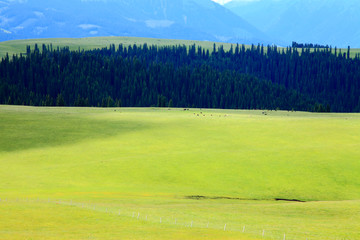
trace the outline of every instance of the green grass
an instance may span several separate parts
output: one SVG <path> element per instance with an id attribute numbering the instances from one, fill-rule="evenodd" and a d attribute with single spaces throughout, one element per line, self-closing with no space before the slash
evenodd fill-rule
<path id="1" fill-rule="evenodd" d="M 8 53 L 10 57 L 14 54 L 26 53 L 26 46 L 31 46 L 32 50 L 37 43 L 41 50 L 41 44 L 49 45 L 52 44 L 54 48 L 58 47 L 68 47 L 72 50 L 79 50 L 77 49 L 89 50 L 99 48 L 107 47 L 111 44 L 115 44 L 116 48 L 120 43 L 126 46 L 137 44 L 135 45 L 143 45 L 145 42 L 149 45 L 166 46 L 181 45 L 190 46 L 194 44 L 212 52 L 214 42 L 207 41 L 176 40 L 168 39 L 140 38 L 138 37 L 93 37 L 89 38 L 61 38 L 39 39 L 16 40 L 0 42 L 0 59 L 4 57 Z M 215 43 L 218 48 L 221 44 L 227 52 L 233 44 L 234 49 L 236 44 L 217 42 Z M 351 49 L 351 57 L 355 57 L 359 52 L 360 54 L 360 49 Z M 342 53 L 346 53 L 348 49 L 341 49 Z M 250 48 L 250 46 L 246 44 L 246 48 Z M 301 53 L 301 48 L 297 50 Z M 282 50 L 281 46 L 278 50 Z M 266 52 L 266 46 L 265 49 Z"/>
<path id="2" fill-rule="evenodd" d="M 321 114 L 298 112 L 270 112 L 266 117 L 259 111 L 253 111 L 181 109 L 137 109 L 127 108 L 109 109 L 87 108 L 43 108 L 12 106 L 0 106 L 0 239 L 261 239 L 265 229 L 265 239 L 282 239 L 285 232 L 287 239 L 360 239 L 360 114 Z M 296 199 L 307 202 L 294 202 L 274 201 L 275 198 Z M 198 199 L 187 197 L 197 195 L 207 197 Z"/>
<path id="3" fill-rule="evenodd" d="M 26 53 L 26 46 L 29 45 L 33 48 L 36 43 L 41 48 L 42 44 L 48 45 L 52 44 L 56 48 L 57 46 L 62 47 L 68 47 L 72 50 L 76 50 L 80 49 L 89 50 L 99 48 L 108 47 L 113 43 L 117 48 L 120 43 L 126 46 L 137 44 L 135 45 L 142 45 L 146 43 L 149 45 L 166 46 L 179 45 L 183 45 L 188 46 L 196 44 L 197 46 L 201 46 L 205 49 L 213 50 L 213 46 L 214 42 L 204 41 L 179 40 L 161 39 L 148 38 L 130 37 L 93 37 L 91 38 L 64 38 L 42 39 L 16 40 L 10 41 L 0 42 L 0 58 L 4 57 L 8 52 L 10 56 L 14 54 Z M 216 43 L 217 46 L 223 45 L 225 50 L 230 50 L 231 44 L 229 43 Z"/>

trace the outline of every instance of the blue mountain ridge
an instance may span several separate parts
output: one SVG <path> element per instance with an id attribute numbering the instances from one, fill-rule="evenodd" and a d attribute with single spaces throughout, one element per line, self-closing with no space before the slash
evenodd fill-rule
<path id="1" fill-rule="evenodd" d="M 0 41 L 16 39 L 44 38 L 112 36 L 129 36 L 159 38 L 195 40 L 202 40 L 241 43 L 259 43 L 270 44 L 274 42 L 259 30 L 229 10 L 220 5 L 209 0 L 78 0 L 53 0 L 49 1 L 43 0 L 1 0 L 0 5 Z"/>
<path id="2" fill-rule="evenodd" d="M 252 1 L 234 0 L 224 5 L 227 8 L 237 14 L 272 38 L 285 43 L 285 45 L 289 45 L 294 41 L 302 43 L 313 43 L 336 46 L 345 48 L 348 46 L 360 48 L 360 29 L 358 25 L 360 22 L 360 2 L 357 0 L 348 0 L 344 1 L 338 0 L 263 0 Z"/>

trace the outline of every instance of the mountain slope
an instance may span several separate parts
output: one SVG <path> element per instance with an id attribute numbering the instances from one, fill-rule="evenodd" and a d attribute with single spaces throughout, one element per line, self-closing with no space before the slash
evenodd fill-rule
<path id="1" fill-rule="evenodd" d="M 360 47 L 360 31 L 356 24 L 360 22 L 360 16 L 358 13 L 360 10 L 360 4 L 355 0 L 340 1 L 336 0 L 323 1 L 321 0 L 277 0 L 239 1 L 234 1 L 223 5 L 230 9 L 273 38 L 283 40 L 288 46 L 293 41 L 308 43 L 314 43 L 325 44 L 341 47 L 348 47 L 346 46 L 356 47 Z"/>
<path id="2" fill-rule="evenodd" d="M 30 38 L 109 36 L 129 36 L 182 39 L 203 40 L 230 42 L 255 43 L 260 42 L 264 43 L 269 42 L 264 34 L 235 14 L 223 7 L 209 0 L 153 0 L 149 1 L 143 0 L 111 0 L 105 1 L 84 0 L 62 1 L 57 0 L 51 1 L 38 0 L 18 1 L 0 1 L 0 40 Z"/>

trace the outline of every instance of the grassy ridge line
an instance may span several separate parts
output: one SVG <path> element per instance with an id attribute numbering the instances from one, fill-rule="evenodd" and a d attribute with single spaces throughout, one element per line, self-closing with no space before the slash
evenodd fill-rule
<path id="1" fill-rule="evenodd" d="M 0 42 L 0 58 L 4 56 L 8 53 L 10 55 L 24 53 L 26 52 L 26 46 L 29 45 L 33 48 L 36 43 L 41 47 L 42 44 L 52 44 L 54 48 L 58 47 L 56 46 L 63 47 L 69 46 L 70 50 L 76 50 L 80 49 L 89 50 L 97 48 L 107 47 L 111 44 L 115 44 L 116 48 L 120 44 L 127 46 L 136 44 L 138 45 L 142 45 L 146 43 L 149 45 L 165 46 L 180 45 L 184 45 L 189 46 L 195 44 L 211 51 L 212 51 L 214 42 L 204 41 L 180 40 L 160 39 L 149 38 L 129 37 L 92 37 L 90 38 L 60 38 L 40 39 L 18 40 L 14 40 L 10 41 Z M 229 50 L 232 44 L 228 43 L 221 43 L 217 42 L 216 45 L 218 46 L 223 45 L 225 50 Z"/>
<path id="2" fill-rule="evenodd" d="M 80 49 L 89 50 L 98 48 L 107 47 L 111 44 L 119 45 L 121 43 L 126 46 L 137 44 L 138 45 L 143 45 L 145 42 L 149 45 L 165 46 L 180 45 L 184 45 L 189 46 L 195 44 L 211 52 L 213 50 L 213 46 L 214 42 L 217 46 L 223 45 L 225 51 L 227 51 L 236 44 L 218 42 L 185 40 L 163 39 L 148 38 L 130 37 L 91 37 L 87 38 L 59 38 L 39 39 L 17 40 L 8 41 L 0 42 L 0 58 L 4 57 L 7 53 L 11 56 L 14 54 L 26 53 L 26 46 L 29 45 L 33 48 L 36 43 L 41 47 L 42 43 L 47 45 L 52 44 L 56 48 L 57 46 L 62 47 L 68 47 L 72 50 L 76 50 Z M 359 52 L 360 54 L 360 49 L 351 49 L 351 57 L 355 57 Z M 346 53 L 347 49 L 341 49 L 342 53 Z M 250 47 L 249 45 L 246 45 L 246 49 Z M 301 53 L 301 48 L 297 50 Z M 280 50 L 283 48 L 279 48 Z"/>

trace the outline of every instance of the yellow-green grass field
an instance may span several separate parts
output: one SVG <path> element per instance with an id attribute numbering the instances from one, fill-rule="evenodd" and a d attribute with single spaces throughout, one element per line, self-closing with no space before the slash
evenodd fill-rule
<path id="1" fill-rule="evenodd" d="M 215 42 L 205 41 L 180 40 L 164 39 L 147 38 L 131 37 L 90 37 L 88 38 L 60 38 L 38 39 L 15 40 L 9 41 L 0 42 L 0 58 L 4 57 L 8 52 L 10 56 L 14 54 L 26 53 L 26 46 L 30 45 L 33 49 L 36 43 L 40 49 L 42 44 L 48 45 L 52 44 L 56 48 L 57 46 L 62 47 L 69 47 L 70 50 L 77 50 L 79 49 L 90 50 L 98 48 L 108 47 L 114 43 L 117 48 L 120 43 L 126 46 L 137 44 L 135 45 L 142 45 L 144 44 L 162 46 L 171 46 L 182 45 L 189 46 L 193 45 L 200 46 L 211 51 L 213 50 L 213 46 L 214 42 L 217 46 L 223 45 L 224 50 L 229 50 L 231 46 L 235 44 Z"/>
<path id="2" fill-rule="evenodd" d="M 135 45 L 142 45 L 146 43 L 149 45 L 166 46 L 182 45 L 189 46 L 194 45 L 199 46 L 212 52 L 214 43 L 218 47 L 222 45 L 225 51 L 228 51 L 231 47 L 235 48 L 236 44 L 218 42 L 204 41 L 179 40 L 169 39 L 141 38 L 137 37 L 91 37 L 87 38 L 60 38 L 38 39 L 15 40 L 0 42 L 0 59 L 4 57 L 8 53 L 10 57 L 14 54 L 26 53 L 26 46 L 31 46 L 32 50 L 37 43 L 40 49 L 42 44 L 48 45 L 52 44 L 54 48 L 58 47 L 69 47 L 70 50 L 76 50 L 81 49 L 86 50 L 90 50 L 98 48 L 108 47 L 112 44 L 115 44 L 116 48 L 120 43 L 126 46 L 137 44 Z M 351 48 L 351 57 L 355 57 L 360 51 L 360 49 Z M 343 53 L 347 53 L 347 49 L 340 49 Z M 246 49 L 252 46 L 246 45 Z M 284 48 L 279 47 L 279 51 Z M 297 50 L 301 53 L 301 48 Z"/>
<path id="3" fill-rule="evenodd" d="M 265 239 L 360 239 L 360 114 L 322 114 L 299 112 L 268 111 L 266 116 L 259 111 L 191 109 L 125 108 L 51 108 L 12 106 L 2 105 L 0 112 L 0 239 L 217 239 L 242 239 L 246 240 Z M 276 201 L 275 199 L 294 199 L 302 201 Z"/>

